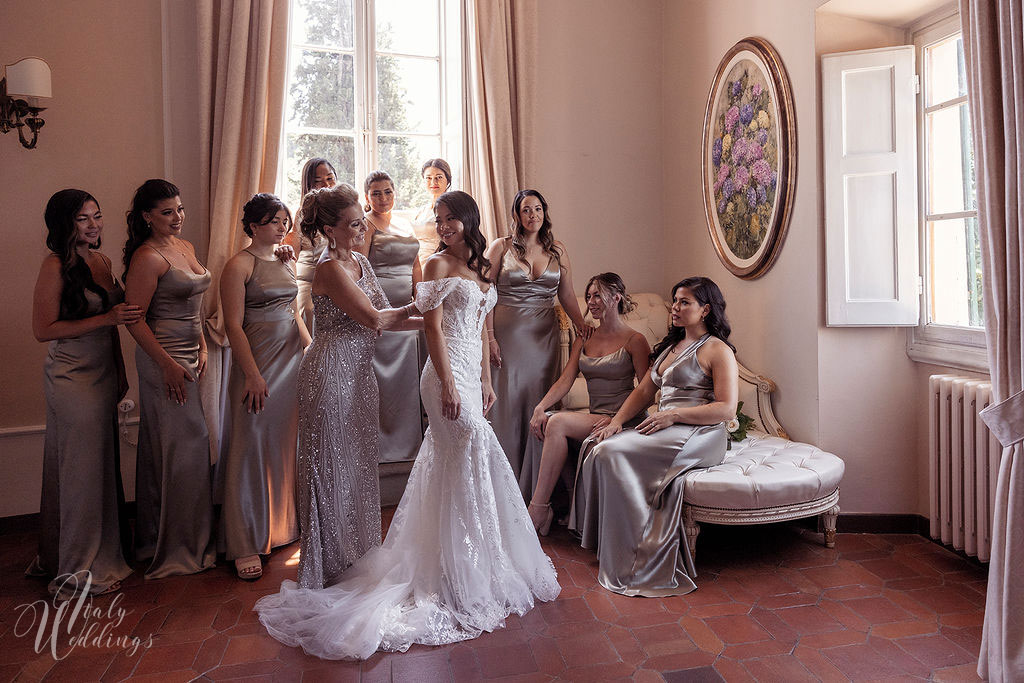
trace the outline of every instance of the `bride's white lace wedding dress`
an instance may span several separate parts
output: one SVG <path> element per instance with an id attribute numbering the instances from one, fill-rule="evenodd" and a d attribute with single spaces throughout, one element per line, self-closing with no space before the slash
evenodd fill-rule
<path id="1" fill-rule="evenodd" d="M 420 391 L 430 422 L 406 488 L 383 545 L 373 549 L 353 564 L 333 587 L 301 590 L 292 580 L 283 582 L 280 593 L 262 598 L 254 607 L 272 637 L 322 658 L 367 658 L 377 650 L 404 651 L 413 643 L 437 645 L 469 639 L 502 626 L 509 613 L 523 614 L 534 606 L 534 599 L 554 600 L 560 589 L 552 563 L 541 548 L 513 472 L 482 410 L 482 325 L 496 298 L 493 286 L 485 294 L 474 281 L 453 277 L 419 283 L 415 304 L 423 312 L 443 304 L 442 328 L 461 402 L 460 418 L 451 421 L 441 415 L 441 383 L 429 359 L 421 377 Z"/>

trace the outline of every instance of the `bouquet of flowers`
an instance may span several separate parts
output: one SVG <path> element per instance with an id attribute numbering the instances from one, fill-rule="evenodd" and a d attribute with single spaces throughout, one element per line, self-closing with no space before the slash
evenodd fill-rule
<path id="1" fill-rule="evenodd" d="M 754 419 L 742 412 L 743 402 L 739 401 L 737 407 L 736 418 L 727 421 L 725 426 L 729 437 L 728 448 L 731 449 L 731 443 L 741 441 L 747 437 L 747 431 L 754 423 Z"/>

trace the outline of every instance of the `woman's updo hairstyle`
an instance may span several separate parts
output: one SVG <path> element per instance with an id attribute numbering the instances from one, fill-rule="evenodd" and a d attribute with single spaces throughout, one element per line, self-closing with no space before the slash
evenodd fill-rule
<path id="1" fill-rule="evenodd" d="M 602 291 L 611 296 L 618 294 L 620 297 L 617 308 L 620 315 L 624 315 L 632 311 L 636 308 L 636 303 L 628 294 L 622 278 L 616 273 L 612 272 L 604 272 L 590 278 L 585 288 L 585 293 L 589 291 L 591 285 L 595 285 Z"/>
<path id="2" fill-rule="evenodd" d="M 392 191 L 396 190 L 393 179 L 386 171 L 380 170 L 374 170 L 366 178 L 364 184 L 364 196 L 366 200 L 364 207 L 366 212 L 370 212 L 372 208 L 369 199 L 370 186 L 375 182 L 386 181 L 391 185 Z"/>
<path id="3" fill-rule="evenodd" d="M 300 222 L 299 227 L 303 236 L 315 243 L 320 235 L 326 236 L 324 228 L 329 225 L 336 225 L 339 221 L 342 212 L 354 205 L 359 205 L 358 194 L 354 188 L 346 183 L 340 183 L 331 188 L 323 188 L 311 190 L 303 197 L 300 213 Z"/>
<path id="4" fill-rule="evenodd" d="M 731 327 L 725 313 L 726 303 L 723 295 L 716 283 L 707 277 L 698 276 L 684 279 L 672 287 L 671 292 L 672 299 L 680 288 L 687 288 L 700 306 L 709 305 L 709 311 L 703 320 L 708 332 L 724 342 L 735 352 L 736 348 L 728 339 L 731 333 Z M 674 345 L 685 337 L 685 328 L 670 325 L 667 336 L 655 345 L 650 356 L 652 362 L 656 360 L 664 350 Z"/>
<path id="5" fill-rule="evenodd" d="M 292 219 L 289 210 L 282 200 L 270 193 L 257 193 L 243 206 L 243 214 L 241 219 L 243 230 L 248 237 L 253 238 L 252 225 L 266 225 L 283 209 L 286 213 L 290 224 Z"/>
<path id="6" fill-rule="evenodd" d="M 128 237 L 124 248 L 123 259 L 126 275 L 132 259 L 135 252 L 152 234 L 152 228 L 145 220 L 142 214 L 153 209 L 158 202 L 180 196 L 180 191 L 173 183 L 162 179 L 150 179 L 145 182 L 136 190 L 130 210 L 126 214 L 127 229 Z"/>
<path id="7" fill-rule="evenodd" d="M 437 168 L 439 170 L 445 175 L 448 187 L 450 188 L 452 181 L 452 174 L 450 166 L 447 161 L 441 158 L 432 158 L 434 159 L 429 159 L 421 166 L 421 177 L 431 167 Z"/>

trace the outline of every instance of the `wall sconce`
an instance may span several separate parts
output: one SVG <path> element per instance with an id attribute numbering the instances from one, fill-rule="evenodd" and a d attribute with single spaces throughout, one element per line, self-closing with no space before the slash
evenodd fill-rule
<path id="1" fill-rule="evenodd" d="M 0 132 L 5 133 L 16 128 L 21 144 L 28 149 L 35 148 L 39 130 L 46 123 L 38 115 L 46 108 L 39 105 L 38 98 L 52 98 L 51 83 L 51 69 L 45 60 L 34 57 L 27 57 L 5 66 L 0 78 Z M 24 132 L 26 126 L 31 132 L 31 139 L 27 139 Z"/>

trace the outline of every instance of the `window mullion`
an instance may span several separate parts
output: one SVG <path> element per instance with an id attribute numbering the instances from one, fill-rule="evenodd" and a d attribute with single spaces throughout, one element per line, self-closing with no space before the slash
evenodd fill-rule
<path id="1" fill-rule="evenodd" d="M 373 53 L 375 32 L 372 28 L 373 16 L 373 0 L 363 0 L 354 3 L 355 15 L 355 108 L 355 164 L 354 175 L 357 187 L 374 162 L 370 131 L 371 123 L 374 113 L 373 81 L 371 67 L 373 60 Z"/>

